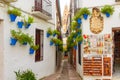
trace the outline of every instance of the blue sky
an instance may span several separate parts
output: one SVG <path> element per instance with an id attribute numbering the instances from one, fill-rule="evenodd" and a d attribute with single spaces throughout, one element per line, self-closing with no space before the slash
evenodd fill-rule
<path id="1" fill-rule="evenodd" d="M 69 9 L 70 0 L 60 0 L 60 4 L 61 12 L 61 17 L 63 15 L 64 7 L 67 3 Z"/>

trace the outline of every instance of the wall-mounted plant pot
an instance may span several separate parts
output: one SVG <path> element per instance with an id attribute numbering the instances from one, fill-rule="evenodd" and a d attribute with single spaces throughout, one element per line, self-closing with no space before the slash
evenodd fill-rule
<path id="1" fill-rule="evenodd" d="M 46 37 L 49 38 L 50 36 L 50 34 L 48 33 L 46 33 Z"/>
<path id="2" fill-rule="evenodd" d="M 77 21 L 78 24 L 81 24 L 82 22 L 81 18 L 78 18 Z"/>
<path id="3" fill-rule="evenodd" d="M 9 14 L 10 20 L 11 22 L 15 22 L 17 16 L 13 14 Z"/>
<path id="4" fill-rule="evenodd" d="M 78 44 L 82 44 L 82 42 L 78 42 Z"/>
<path id="5" fill-rule="evenodd" d="M 82 25 L 78 24 L 77 28 L 81 28 L 79 27 Z"/>
<path id="6" fill-rule="evenodd" d="M 27 45 L 27 42 L 24 42 L 23 45 Z"/>
<path id="7" fill-rule="evenodd" d="M 50 41 L 50 46 L 51 46 L 55 43 L 53 41 Z"/>
<path id="8" fill-rule="evenodd" d="M 53 34 L 53 37 L 57 36 L 55 35 L 57 34 Z"/>
<path id="9" fill-rule="evenodd" d="M 18 28 L 22 28 L 22 27 L 24 23 L 21 21 L 19 21 L 17 22 Z"/>
<path id="10" fill-rule="evenodd" d="M 29 54 L 34 54 L 34 49 L 30 48 L 29 50 Z"/>
<path id="11" fill-rule="evenodd" d="M 13 38 L 10 38 L 10 45 L 16 45 L 17 39 Z"/>
<path id="12" fill-rule="evenodd" d="M 77 50 L 77 45 L 76 46 L 75 44 L 74 49 Z"/>
<path id="13" fill-rule="evenodd" d="M 110 14 L 109 13 L 105 13 L 106 17 L 110 17 Z"/>
<path id="14" fill-rule="evenodd" d="M 88 14 L 83 14 L 83 17 L 86 21 L 88 17 Z"/>
<path id="15" fill-rule="evenodd" d="M 27 29 L 32 25 L 30 24 L 26 24 L 25 27 Z"/>

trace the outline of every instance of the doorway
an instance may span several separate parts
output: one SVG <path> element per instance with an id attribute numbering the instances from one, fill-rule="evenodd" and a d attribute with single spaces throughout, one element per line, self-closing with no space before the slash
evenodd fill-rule
<path id="1" fill-rule="evenodd" d="M 120 79 L 120 75 L 119 77 L 120 73 L 120 28 L 113 28 L 112 30 L 113 34 L 113 38 L 114 48 L 114 52 L 113 56 L 114 54 L 113 59 L 113 80 L 115 80 Z"/>

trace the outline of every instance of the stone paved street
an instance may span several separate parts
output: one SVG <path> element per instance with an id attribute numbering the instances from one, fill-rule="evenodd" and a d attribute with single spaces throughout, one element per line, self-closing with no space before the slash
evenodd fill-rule
<path id="1" fill-rule="evenodd" d="M 56 72 L 56 73 L 45 78 L 42 80 L 82 80 L 78 74 L 76 72 L 72 65 L 69 64 L 67 60 L 63 60 L 62 66 L 59 71 Z"/>

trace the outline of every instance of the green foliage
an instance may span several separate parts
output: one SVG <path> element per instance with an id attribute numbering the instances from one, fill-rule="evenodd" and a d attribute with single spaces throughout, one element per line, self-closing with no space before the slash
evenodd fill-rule
<path id="1" fill-rule="evenodd" d="M 11 33 L 12 37 L 18 40 L 19 38 L 19 34 L 20 36 L 21 31 L 17 32 L 15 30 L 11 30 Z"/>
<path id="2" fill-rule="evenodd" d="M 60 35 L 60 32 L 58 30 L 54 30 L 53 33 L 54 34 Z"/>
<path id="3" fill-rule="evenodd" d="M 34 45 L 34 44 L 30 46 L 33 50 L 37 50 L 39 47 L 39 45 Z"/>
<path id="4" fill-rule="evenodd" d="M 28 16 L 27 21 L 24 17 L 24 24 L 25 26 L 34 22 L 34 18 L 30 16 Z"/>
<path id="5" fill-rule="evenodd" d="M 23 71 L 21 72 L 20 70 L 16 72 L 15 70 L 16 77 L 16 80 L 37 80 L 34 73 L 30 70 Z"/>
<path id="6" fill-rule="evenodd" d="M 114 7 L 113 7 L 110 5 L 105 5 L 102 9 L 101 7 L 101 11 L 103 14 L 108 13 L 111 15 L 112 15 L 114 11 Z"/>
<path id="7" fill-rule="evenodd" d="M 47 33 L 49 33 L 51 36 L 53 33 L 52 31 L 51 28 L 48 28 Z"/>
<path id="8" fill-rule="evenodd" d="M 82 42 L 83 41 L 83 37 L 82 36 L 78 36 L 76 39 L 77 42 Z"/>
<path id="9" fill-rule="evenodd" d="M 8 9 L 7 13 L 8 11 L 8 14 L 13 14 L 17 16 L 21 16 L 21 11 L 15 8 L 11 9 Z"/>
<path id="10" fill-rule="evenodd" d="M 80 16 L 82 16 L 84 14 L 90 15 L 90 10 L 89 9 L 85 7 L 86 8 L 81 8 L 79 12 Z"/>

